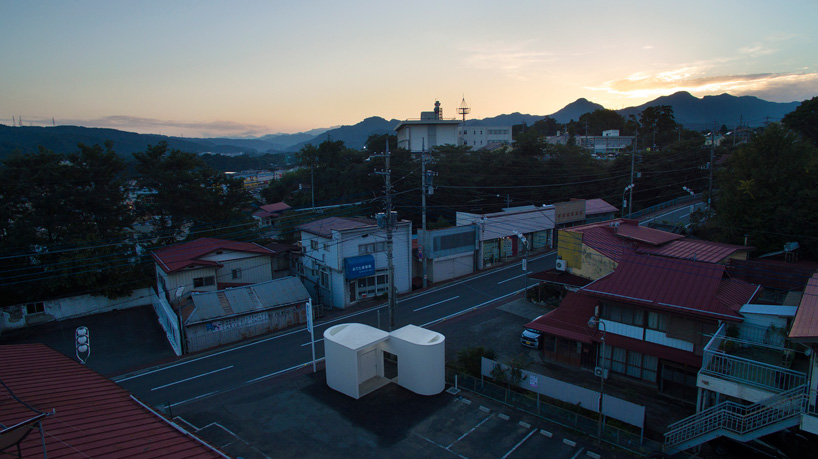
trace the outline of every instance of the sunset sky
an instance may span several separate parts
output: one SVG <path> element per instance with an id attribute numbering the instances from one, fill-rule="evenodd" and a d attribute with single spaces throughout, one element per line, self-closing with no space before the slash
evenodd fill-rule
<path id="1" fill-rule="evenodd" d="M 25 125 L 67 124 L 196 137 L 260 135 L 353 124 L 371 116 L 402 119 L 416 118 L 440 99 L 446 118 L 454 117 L 463 96 L 472 108 L 470 118 L 481 118 L 514 112 L 547 115 L 582 97 L 612 109 L 627 108 L 683 89 L 698 97 L 717 94 L 750 95 L 777 102 L 801 101 L 818 95 L 818 0 L 758 1 L 508 1 L 287 1 L 0 1 L 0 124 L 10 125 L 20 115 Z"/>

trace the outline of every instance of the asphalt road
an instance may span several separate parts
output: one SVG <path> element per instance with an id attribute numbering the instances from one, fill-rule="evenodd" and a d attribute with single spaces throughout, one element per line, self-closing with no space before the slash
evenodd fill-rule
<path id="1" fill-rule="evenodd" d="M 116 382 L 148 403 L 157 406 L 172 407 L 209 397 L 262 381 L 285 372 L 312 365 L 310 333 L 304 327 L 284 333 L 159 367 L 114 378 Z M 475 275 L 464 280 L 399 299 L 395 316 L 395 329 L 410 324 L 426 326 L 447 318 L 509 298 L 522 292 L 525 284 L 520 261 L 500 268 Z M 368 309 L 317 322 L 314 328 L 316 360 L 323 357 L 323 333 L 326 328 L 341 323 L 354 322 L 386 328 L 388 320 L 387 305 L 378 305 Z M 528 262 L 529 273 L 552 268 L 557 253 L 534 255 Z"/>
<path id="2" fill-rule="evenodd" d="M 661 223 L 666 223 L 674 225 L 688 225 L 690 222 L 690 215 L 696 210 L 702 210 L 706 208 L 706 203 L 701 202 L 697 202 L 690 205 L 675 208 L 659 214 L 647 217 L 640 221 L 640 226 L 645 226 L 652 222 Z"/>

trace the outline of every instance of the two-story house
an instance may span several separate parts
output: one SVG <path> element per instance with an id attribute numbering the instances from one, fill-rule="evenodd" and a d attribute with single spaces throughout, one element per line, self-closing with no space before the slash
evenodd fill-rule
<path id="1" fill-rule="evenodd" d="M 273 279 L 272 268 L 274 252 L 257 244 L 211 238 L 201 238 L 196 240 L 153 250 L 151 255 L 155 262 L 158 295 L 163 295 L 170 303 L 189 297 L 192 291 L 205 292 L 269 281 Z"/>
<path id="2" fill-rule="evenodd" d="M 302 279 L 316 302 L 333 308 L 345 308 L 360 301 L 388 294 L 387 232 L 372 219 L 352 217 L 330 217 L 299 226 L 302 246 Z M 397 294 L 411 291 L 412 257 L 411 221 L 397 221 L 393 231 L 393 249 L 394 285 Z"/>
<path id="3" fill-rule="evenodd" d="M 741 307 L 760 295 L 761 286 L 729 278 L 725 265 L 634 254 L 622 258 L 613 272 L 567 295 L 558 308 L 525 326 L 544 333 L 543 354 L 547 359 L 582 368 L 602 367 L 612 372 L 656 386 L 659 391 L 688 398 L 696 396 L 696 377 L 710 335 L 714 334 L 722 323 L 740 324 L 744 319 L 740 312 Z M 588 322 L 600 324 L 593 327 Z"/>

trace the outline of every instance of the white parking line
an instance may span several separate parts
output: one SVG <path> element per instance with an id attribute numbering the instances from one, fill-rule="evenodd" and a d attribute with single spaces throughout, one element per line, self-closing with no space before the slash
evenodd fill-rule
<path id="1" fill-rule="evenodd" d="M 530 437 L 538 431 L 535 429 L 530 432 L 527 436 L 518 443 L 501 458 L 505 459 L 510 455 L 520 446 Z"/>
<path id="2" fill-rule="evenodd" d="M 415 312 L 434 306 L 450 301 L 460 298 L 460 296 L 456 296 L 451 298 L 444 300 L 439 301 L 420 308 L 414 309 L 413 312 Z"/>
<path id="3" fill-rule="evenodd" d="M 447 446 L 446 447 L 447 450 L 453 446 L 453 445 L 461 440 L 467 436 L 495 415 L 491 414 L 480 422 L 467 432 L 462 435 L 457 439 Z"/>
<path id="4" fill-rule="evenodd" d="M 151 391 L 154 391 L 184 382 L 185 382 L 205 376 L 229 369 L 233 368 L 233 365 L 216 370 L 215 370 L 195 376 L 191 377 L 171 383 L 156 387 L 151 389 Z"/>

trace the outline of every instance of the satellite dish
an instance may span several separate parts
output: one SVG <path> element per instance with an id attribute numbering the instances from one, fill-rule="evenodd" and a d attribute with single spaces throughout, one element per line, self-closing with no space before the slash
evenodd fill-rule
<path id="1" fill-rule="evenodd" d="M 177 299 L 181 298 L 181 297 L 185 290 L 185 287 L 183 286 L 179 286 L 176 290 L 175 294 L 176 298 Z"/>

